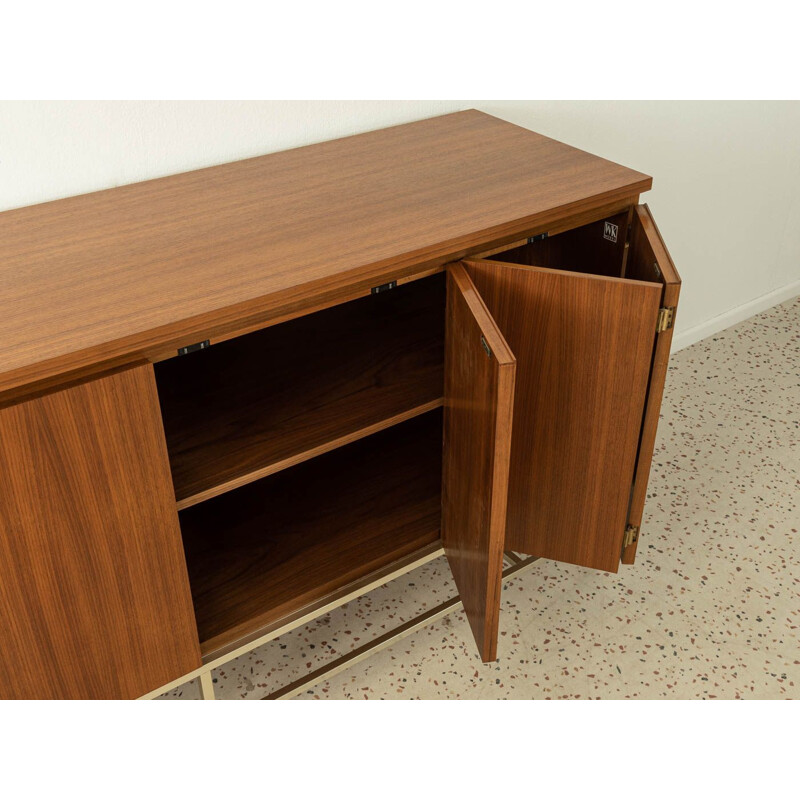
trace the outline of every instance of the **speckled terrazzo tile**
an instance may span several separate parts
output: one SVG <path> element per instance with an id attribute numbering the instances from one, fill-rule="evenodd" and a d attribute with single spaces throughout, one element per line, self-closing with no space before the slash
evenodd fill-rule
<path id="1" fill-rule="evenodd" d="M 463 612 L 454 613 L 306 692 L 297 699 L 686 698 L 800 698 L 800 301 L 798 297 L 674 355 L 670 365 L 637 562 L 613 575 L 543 560 L 504 586 L 498 661 L 481 665 Z M 454 587 L 445 561 L 440 559 L 214 672 L 220 698 L 255 698 L 270 691 L 453 595 Z M 165 697 L 196 698 L 199 688 L 190 683 Z"/>

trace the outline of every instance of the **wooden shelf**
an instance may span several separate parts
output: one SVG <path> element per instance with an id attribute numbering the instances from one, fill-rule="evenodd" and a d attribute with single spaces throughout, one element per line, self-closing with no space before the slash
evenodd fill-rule
<path id="1" fill-rule="evenodd" d="M 266 627 L 439 540 L 441 501 L 442 412 L 437 410 L 179 513 L 203 656 L 215 655 L 259 634 Z"/>
<path id="2" fill-rule="evenodd" d="M 377 295 L 366 297 L 232 340 L 192 354 L 162 362 L 155 366 L 178 509 L 183 509 L 428 411 L 443 404 L 444 280 L 440 274 Z"/>

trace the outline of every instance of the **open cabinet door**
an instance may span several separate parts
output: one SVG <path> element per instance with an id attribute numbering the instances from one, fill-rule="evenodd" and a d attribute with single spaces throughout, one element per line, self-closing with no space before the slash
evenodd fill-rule
<path id="1" fill-rule="evenodd" d="M 516 392 L 509 486 L 506 549 L 616 573 L 620 562 L 662 289 L 658 283 L 482 260 L 464 262 L 477 289 L 517 359 Z"/>
<path id="2" fill-rule="evenodd" d="M 621 563 L 628 564 L 634 563 L 644 508 L 645 500 L 672 340 L 673 326 L 679 298 L 681 279 L 669 254 L 648 207 L 645 203 L 635 207 L 632 219 L 629 254 L 626 275 L 631 278 L 640 280 L 657 279 L 662 287 L 661 306 L 664 310 L 655 345 L 648 386 L 628 517 L 628 524 L 634 534 L 623 551 Z"/>
<path id="3" fill-rule="evenodd" d="M 448 273 L 446 323 L 442 538 L 445 551 L 482 659 L 485 663 L 496 658 L 503 557 L 515 372 L 515 359 L 462 265 L 456 263 Z"/>

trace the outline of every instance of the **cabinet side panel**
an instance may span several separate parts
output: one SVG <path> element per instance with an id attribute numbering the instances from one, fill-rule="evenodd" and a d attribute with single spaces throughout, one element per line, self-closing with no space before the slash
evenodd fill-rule
<path id="1" fill-rule="evenodd" d="M 517 359 L 517 371 L 508 504 L 507 549 L 611 572 L 618 570 L 653 346 L 661 287 L 656 284 L 490 262 L 466 262 L 471 277 Z"/>
<path id="2" fill-rule="evenodd" d="M 138 697 L 200 666 L 200 653 L 152 366 L 144 365 L 0 410 L 0 698 L 85 699 L 124 699 Z"/>

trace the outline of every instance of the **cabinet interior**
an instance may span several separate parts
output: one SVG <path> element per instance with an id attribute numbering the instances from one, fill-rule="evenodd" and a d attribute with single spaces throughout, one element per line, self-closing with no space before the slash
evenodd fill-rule
<path id="1" fill-rule="evenodd" d="M 217 344 L 211 348 L 161 362 L 155 368 L 174 485 L 179 510 L 442 405 L 445 275 L 438 274 L 380 294 L 372 295 Z"/>
<path id="2" fill-rule="evenodd" d="M 441 517 L 441 474 L 445 274 L 439 274 L 403 285 L 156 364 L 155 371 L 202 652 L 206 657 L 377 571 L 438 540 Z"/>
<path id="3" fill-rule="evenodd" d="M 421 416 L 185 510 L 179 513 L 202 652 L 208 655 L 262 629 L 304 607 L 438 540 L 441 515 L 441 408 Z"/>
<path id="4" fill-rule="evenodd" d="M 489 256 L 490 260 L 504 263 L 573 272 L 615 278 L 625 278 L 647 282 L 664 282 L 660 272 L 652 263 L 646 263 L 636 247 L 631 251 L 626 247 L 629 212 L 626 210 L 615 215 L 560 233 L 533 241 Z M 634 241 L 638 240 L 638 218 L 632 219 Z"/>

